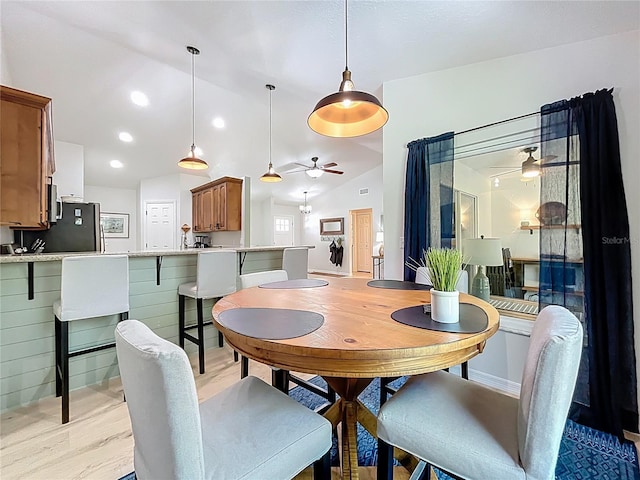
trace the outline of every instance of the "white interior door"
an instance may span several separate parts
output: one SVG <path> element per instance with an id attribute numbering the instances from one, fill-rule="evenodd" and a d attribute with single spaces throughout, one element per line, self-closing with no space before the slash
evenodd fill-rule
<path id="1" fill-rule="evenodd" d="M 284 246 L 290 246 L 294 245 L 294 234 L 293 227 L 294 217 L 290 215 L 274 215 L 273 236 L 273 245 Z"/>
<path id="2" fill-rule="evenodd" d="M 176 235 L 175 204 L 172 202 L 145 202 L 145 250 L 175 250 Z"/>

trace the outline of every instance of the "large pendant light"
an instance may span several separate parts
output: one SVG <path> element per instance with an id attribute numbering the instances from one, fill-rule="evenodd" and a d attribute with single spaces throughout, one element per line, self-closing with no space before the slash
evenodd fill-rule
<path id="1" fill-rule="evenodd" d="M 272 126 L 272 91 L 275 90 L 275 86 L 270 84 L 264 85 L 269 91 L 269 161 L 268 170 L 260 179 L 261 181 L 271 183 L 283 181 L 280 175 L 276 173 L 272 165 L 271 152 Z"/>
<path id="2" fill-rule="evenodd" d="M 301 213 L 301 214 L 306 215 L 310 214 L 312 210 L 312 206 L 307 204 L 307 191 L 304 191 L 304 203 L 303 205 L 299 205 L 299 209 Z"/>
<path id="3" fill-rule="evenodd" d="M 208 164 L 203 160 L 196 156 L 195 133 L 195 78 L 194 63 L 195 55 L 199 55 L 200 51 L 195 47 L 191 46 L 187 46 L 187 50 L 192 56 L 192 144 L 190 148 L 190 152 L 187 157 L 181 159 L 178 163 L 179 166 L 186 169 L 199 170 L 208 169 Z"/>
<path id="4" fill-rule="evenodd" d="M 353 84 L 348 66 L 348 43 L 347 0 L 345 0 L 345 69 L 342 75 L 342 80 L 338 92 L 329 95 L 320 100 L 308 118 L 308 124 L 311 129 L 320 134 L 332 137 L 353 137 L 368 134 L 381 128 L 388 121 L 388 113 L 376 97 L 368 93 L 354 90 Z"/>

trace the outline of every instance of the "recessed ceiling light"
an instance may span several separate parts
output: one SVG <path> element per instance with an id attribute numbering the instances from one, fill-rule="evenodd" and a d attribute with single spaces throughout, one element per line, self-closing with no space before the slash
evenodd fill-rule
<path id="1" fill-rule="evenodd" d="M 225 121 L 221 117 L 217 117 L 213 119 L 212 123 L 214 127 L 221 129 L 225 127 Z"/>
<path id="2" fill-rule="evenodd" d="M 110 162 L 110 166 L 113 168 L 123 168 L 123 166 L 124 166 L 122 162 L 118 160 L 111 160 Z"/>
<path id="3" fill-rule="evenodd" d="M 120 132 L 119 135 L 119 139 L 124 142 L 126 142 L 128 143 L 133 141 L 133 138 L 131 134 L 127 132 Z"/>
<path id="4" fill-rule="evenodd" d="M 133 91 L 130 96 L 132 102 L 137 105 L 140 106 L 144 107 L 148 106 L 149 102 L 148 98 L 143 92 L 139 91 Z"/>

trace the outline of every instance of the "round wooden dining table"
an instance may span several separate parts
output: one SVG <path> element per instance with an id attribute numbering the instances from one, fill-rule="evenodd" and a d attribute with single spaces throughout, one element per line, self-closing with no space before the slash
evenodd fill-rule
<path id="1" fill-rule="evenodd" d="M 356 424 L 360 423 L 375 437 L 376 417 L 356 398 L 375 377 L 394 377 L 432 372 L 460 364 L 482 352 L 486 342 L 499 328 L 499 313 L 491 305 L 475 297 L 460 293 L 460 302 L 475 305 L 486 313 L 487 324 L 485 329 L 477 333 L 450 333 L 409 326 L 391 319 L 391 313 L 403 308 L 430 303 L 430 293 L 426 290 L 409 290 L 368 287 L 368 279 L 356 278 L 327 278 L 328 285 L 315 288 L 277 289 L 256 287 L 240 290 L 221 299 L 213 307 L 214 324 L 223 334 L 232 348 L 246 357 L 284 370 L 321 375 L 340 397 L 324 414 L 336 427 L 341 423 L 342 433 L 342 466 L 343 478 L 358 479 Z M 274 339 L 257 338 L 240 333 L 218 322 L 221 312 L 241 308 L 267 308 L 290 309 L 314 312 L 323 315 L 324 321 L 320 327 L 308 334 L 294 338 Z"/>

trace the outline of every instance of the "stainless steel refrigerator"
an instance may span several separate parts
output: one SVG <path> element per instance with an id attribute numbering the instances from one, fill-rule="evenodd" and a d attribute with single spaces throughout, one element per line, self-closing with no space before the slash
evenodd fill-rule
<path id="1" fill-rule="evenodd" d="M 63 202 L 61 210 L 62 215 L 58 217 L 56 223 L 51 225 L 50 230 L 38 231 L 23 231 L 22 244 L 30 249 L 32 254 L 32 247 L 37 240 L 44 241 L 44 253 L 71 252 L 101 252 L 103 246 L 100 223 L 100 203 L 85 203 Z M 16 242 L 21 242 L 20 233 L 16 232 L 15 238 Z"/>

